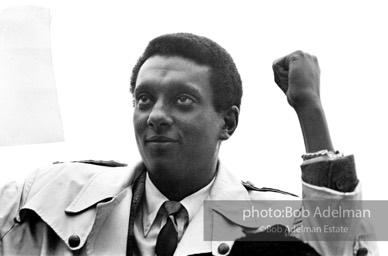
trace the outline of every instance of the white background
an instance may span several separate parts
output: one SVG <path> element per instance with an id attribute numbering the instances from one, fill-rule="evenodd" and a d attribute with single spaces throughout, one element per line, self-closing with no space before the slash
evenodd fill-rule
<path id="1" fill-rule="evenodd" d="M 274 83 L 271 65 L 273 60 L 299 49 L 318 56 L 321 69 L 321 93 L 335 148 L 356 156 L 358 176 L 362 182 L 364 199 L 377 200 L 388 200 L 386 189 L 388 129 L 387 118 L 388 102 L 386 98 L 387 88 L 388 44 L 387 33 L 388 16 L 384 1 L 197 1 L 86 1 L 1 0 L 0 9 L 10 5 L 33 4 L 50 8 L 52 17 L 51 28 L 52 52 L 54 72 L 66 142 L 0 148 L 0 183 L 12 180 L 22 180 L 35 168 L 47 165 L 54 161 L 64 161 L 84 159 L 111 159 L 132 163 L 140 159 L 134 139 L 132 124 L 132 100 L 129 90 L 131 70 L 150 39 L 161 34 L 173 32 L 191 32 L 209 37 L 224 46 L 235 59 L 244 83 L 244 93 L 239 126 L 234 136 L 224 143 L 220 158 L 237 177 L 254 182 L 258 186 L 274 187 L 297 194 L 301 194 L 300 171 L 299 166 L 304 149 L 303 140 L 296 115 L 288 105 L 284 96 Z"/>

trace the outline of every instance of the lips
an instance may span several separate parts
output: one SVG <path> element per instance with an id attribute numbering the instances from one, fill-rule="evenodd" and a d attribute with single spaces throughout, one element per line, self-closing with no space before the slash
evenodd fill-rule
<path id="1" fill-rule="evenodd" d="M 149 143 L 168 143 L 177 142 L 177 140 L 166 136 L 156 135 L 157 136 L 152 136 L 148 138 L 147 137 L 145 141 Z"/>

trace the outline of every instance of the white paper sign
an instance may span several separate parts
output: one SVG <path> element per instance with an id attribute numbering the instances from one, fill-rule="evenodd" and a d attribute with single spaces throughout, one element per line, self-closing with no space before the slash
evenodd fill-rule
<path id="1" fill-rule="evenodd" d="M 63 141 L 64 137 L 55 84 L 51 56 L 50 33 L 50 23 L 51 17 L 48 9 L 30 6 L 25 7 L 14 7 L 3 10 L 0 14 L 0 146 L 5 146 Z"/>

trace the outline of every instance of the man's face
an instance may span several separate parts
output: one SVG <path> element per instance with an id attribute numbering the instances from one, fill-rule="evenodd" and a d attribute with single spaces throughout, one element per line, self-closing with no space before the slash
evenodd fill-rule
<path id="1" fill-rule="evenodd" d="M 215 111 L 213 103 L 213 94 L 210 82 L 211 68 L 207 66 L 201 66 L 188 59 L 177 57 L 154 56 L 148 59 L 142 66 L 138 74 L 134 94 L 135 100 L 134 123 L 135 133 L 138 147 L 143 160 L 151 175 L 170 175 L 179 180 L 196 177 L 215 170 L 220 143 L 220 133 L 224 123 L 222 114 Z"/>

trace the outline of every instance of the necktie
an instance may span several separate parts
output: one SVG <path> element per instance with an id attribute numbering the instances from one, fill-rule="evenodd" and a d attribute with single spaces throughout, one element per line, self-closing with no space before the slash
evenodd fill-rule
<path id="1" fill-rule="evenodd" d="M 158 236 L 155 249 L 156 256 L 172 256 L 174 253 L 178 243 L 178 235 L 177 231 L 173 222 L 177 223 L 175 217 L 181 212 L 187 212 L 185 208 L 178 202 L 174 201 L 166 201 L 162 206 L 162 207 L 166 213 L 167 217 L 167 221 L 161 230 Z"/>

